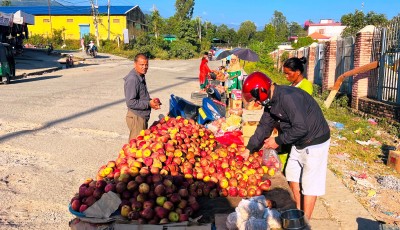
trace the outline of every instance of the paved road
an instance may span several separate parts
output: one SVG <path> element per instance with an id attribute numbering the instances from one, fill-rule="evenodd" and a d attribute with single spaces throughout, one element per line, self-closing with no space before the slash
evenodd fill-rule
<path id="1" fill-rule="evenodd" d="M 132 69 L 132 62 L 127 60 L 109 62 L 105 59 L 89 60 L 79 67 L 38 75 L 34 75 L 15 81 L 8 85 L 0 85 L 0 181 L 0 229 L 69 229 L 67 224 L 73 217 L 66 208 L 71 198 L 85 178 L 94 177 L 99 167 L 109 160 L 114 160 L 123 144 L 127 143 L 128 131 L 125 122 L 126 108 L 123 93 L 123 77 Z M 334 175 L 329 172 L 328 179 L 328 194 L 318 200 L 311 226 L 315 229 L 378 229 L 378 225 Z M 153 113 L 150 122 L 157 120 L 158 114 L 167 114 L 170 93 L 189 99 L 192 91 L 197 88 L 197 80 L 199 60 L 171 61 L 151 60 L 147 80 L 151 96 L 160 98 L 163 103 L 162 109 Z M 211 62 L 210 66 L 215 69 L 221 62 Z M 24 71 L 34 73 L 36 69 L 32 68 Z M 40 54 L 34 54 L 35 58 L 40 59 Z"/>

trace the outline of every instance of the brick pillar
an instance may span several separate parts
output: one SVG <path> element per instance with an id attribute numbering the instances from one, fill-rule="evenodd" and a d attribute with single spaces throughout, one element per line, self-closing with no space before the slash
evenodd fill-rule
<path id="1" fill-rule="evenodd" d="M 372 46 L 373 35 L 375 27 L 371 25 L 365 27 L 358 32 L 356 36 L 355 42 L 354 59 L 354 68 L 362 66 L 371 62 L 371 58 Z M 363 73 L 359 74 L 353 78 L 352 95 L 351 108 L 358 110 L 359 105 L 359 98 L 367 96 L 368 88 L 368 78 L 371 74 L 370 71 Z"/>
<path id="2" fill-rule="evenodd" d="M 310 47 L 309 54 L 309 59 L 307 61 L 308 63 L 306 71 L 307 71 L 307 76 L 308 80 L 312 83 L 314 83 L 314 78 L 315 62 L 316 61 L 315 59 L 316 53 L 315 55 L 317 44 L 318 43 L 313 43 L 308 47 Z"/>
<path id="3" fill-rule="evenodd" d="M 324 67 L 323 77 L 322 90 L 324 91 L 329 89 L 334 86 L 335 80 L 336 61 L 337 41 L 337 37 L 332 37 L 329 41 L 325 43 Z"/>

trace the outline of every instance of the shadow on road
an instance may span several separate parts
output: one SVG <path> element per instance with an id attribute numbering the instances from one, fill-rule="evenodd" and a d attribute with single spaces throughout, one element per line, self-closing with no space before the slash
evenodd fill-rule
<path id="1" fill-rule="evenodd" d="M 19 79 L 11 81 L 10 84 L 15 84 L 31 82 L 38 81 L 53 79 L 55 79 L 60 77 L 63 75 L 56 75 L 54 76 L 44 76 L 32 78 Z"/>
<path id="2" fill-rule="evenodd" d="M 356 220 L 358 224 L 358 230 L 378 230 L 382 229 L 380 227 L 381 224 L 379 222 L 363 218 L 357 218 L 357 220 Z"/>
<path id="3" fill-rule="evenodd" d="M 106 108 L 125 102 L 125 99 L 121 99 L 116 101 L 97 106 L 87 110 L 67 116 L 63 118 L 58 119 L 44 123 L 41 128 L 30 129 L 13 132 L 0 136 L 0 143 L 5 142 L 5 141 L 19 136 L 33 133 L 41 131 L 54 126 L 65 122 L 71 120 L 78 118 L 82 116 L 88 115 Z M 149 91 L 150 94 L 158 92 L 167 89 L 173 88 L 173 87 L 187 83 L 187 80 L 181 81 L 183 82 L 168 85 L 166 86 Z M 42 80 L 61 77 L 62 76 L 54 76 L 46 77 L 44 76 Z M 36 77 L 31 79 L 24 79 L 22 80 L 32 81 L 36 81 Z M 42 77 L 38 77 L 40 81 Z"/>

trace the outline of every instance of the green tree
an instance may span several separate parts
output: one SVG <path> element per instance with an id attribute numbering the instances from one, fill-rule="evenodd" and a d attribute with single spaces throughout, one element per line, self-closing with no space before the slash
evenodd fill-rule
<path id="1" fill-rule="evenodd" d="M 292 44 L 292 47 L 295 49 L 299 49 L 299 48 L 308 46 L 313 43 L 316 42 L 318 42 L 318 40 L 315 40 L 310 37 L 306 36 L 308 37 L 302 37 L 298 38 L 297 42 Z"/>
<path id="2" fill-rule="evenodd" d="M 342 25 L 346 26 L 342 33 L 343 38 L 344 37 L 349 36 L 354 36 L 359 30 L 368 25 L 381 26 L 385 25 L 388 21 L 385 15 L 383 14 L 376 14 L 375 12 L 371 11 L 366 14 L 368 15 L 366 15 L 361 11 L 357 10 L 353 13 L 350 13 L 342 16 L 341 21 Z"/>
<path id="3" fill-rule="evenodd" d="M 160 35 L 161 28 L 163 27 L 164 22 L 161 16 L 160 15 L 158 10 L 154 10 L 151 14 L 151 22 L 149 24 L 149 31 L 153 32 L 156 38 L 158 38 Z"/>
<path id="4" fill-rule="evenodd" d="M 256 33 L 256 25 L 251 21 L 246 21 L 241 23 L 240 28 L 239 28 L 237 33 L 238 37 L 238 43 L 245 46 L 246 45 L 248 45 L 250 40 L 253 39 Z"/>
<path id="5" fill-rule="evenodd" d="M 289 25 L 289 36 L 292 36 L 303 37 L 307 36 L 307 31 L 300 25 L 296 22 L 291 22 Z"/>
<path id="6" fill-rule="evenodd" d="M 11 6 L 11 0 L 2 0 L 1 6 Z"/>
<path id="7" fill-rule="evenodd" d="M 288 23 L 285 16 L 280 12 L 275 10 L 273 16 L 271 20 L 271 23 L 275 29 L 277 42 L 286 42 L 289 35 Z"/>
<path id="8" fill-rule="evenodd" d="M 178 39 L 185 42 L 197 47 L 198 47 L 199 43 L 197 42 L 199 41 L 198 38 L 195 28 L 196 21 L 194 20 L 184 20 L 179 24 L 179 28 L 177 34 Z"/>
<path id="9" fill-rule="evenodd" d="M 216 27 L 215 35 L 216 37 L 221 39 L 225 41 L 229 44 L 231 44 L 235 38 L 236 36 L 236 31 L 232 29 L 230 29 L 227 25 L 223 24 L 220 24 L 222 25 Z"/>
<path id="10" fill-rule="evenodd" d="M 176 0 L 175 5 L 176 13 L 175 11 L 175 16 L 179 21 L 184 20 L 188 20 L 192 19 L 192 17 L 194 9 L 195 1 L 193 0 Z"/>
<path id="11" fill-rule="evenodd" d="M 274 26 L 270 23 L 264 27 L 264 43 L 265 49 L 269 52 L 273 51 L 276 47 L 277 49 L 276 35 L 276 31 Z"/>

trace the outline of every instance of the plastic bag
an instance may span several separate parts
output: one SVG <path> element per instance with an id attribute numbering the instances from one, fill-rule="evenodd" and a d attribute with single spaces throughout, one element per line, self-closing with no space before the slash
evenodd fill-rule
<path id="1" fill-rule="evenodd" d="M 235 212 L 229 214 L 226 221 L 226 225 L 229 230 L 236 230 L 238 229 L 237 224 L 237 213 Z"/>
<path id="2" fill-rule="evenodd" d="M 244 230 L 269 230 L 270 228 L 267 223 L 268 222 L 264 219 L 259 219 L 252 217 L 250 219 L 246 221 Z"/>
<path id="3" fill-rule="evenodd" d="M 280 212 L 275 209 L 271 209 L 267 208 L 265 211 L 263 218 L 265 218 L 269 227 L 273 229 L 280 229 L 282 228 L 281 223 Z"/>
<path id="4" fill-rule="evenodd" d="M 262 165 L 267 166 L 269 171 L 271 170 L 271 174 L 270 172 L 268 172 L 271 176 L 276 172 L 280 172 L 282 167 L 282 164 L 278 155 L 277 151 L 273 149 L 268 149 L 264 148 L 261 150 L 263 155 L 262 158 Z M 273 174 L 272 172 L 273 170 Z"/>
<path id="5" fill-rule="evenodd" d="M 263 217 L 265 208 L 262 204 L 252 200 L 242 199 L 239 203 L 237 208 L 235 209 L 239 214 L 243 220 L 247 220 L 251 218 L 249 217 L 253 217 L 259 219 Z"/>

